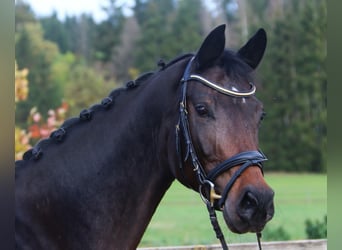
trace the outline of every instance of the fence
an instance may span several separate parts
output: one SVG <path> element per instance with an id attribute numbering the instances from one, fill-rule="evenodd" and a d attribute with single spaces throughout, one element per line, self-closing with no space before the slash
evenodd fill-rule
<path id="1" fill-rule="evenodd" d="M 266 242 L 262 242 L 262 249 L 265 250 L 327 250 L 327 239 L 321 239 L 319 240 L 308 240 L 286 241 Z M 198 245 L 194 246 L 186 246 L 164 247 L 137 248 L 139 250 L 218 250 L 222 249 L 220 245 Z M 254 250 L 258 249 L 257 243 L 246 243 L 238 244 L 228 244 L 229 250 Z"/>

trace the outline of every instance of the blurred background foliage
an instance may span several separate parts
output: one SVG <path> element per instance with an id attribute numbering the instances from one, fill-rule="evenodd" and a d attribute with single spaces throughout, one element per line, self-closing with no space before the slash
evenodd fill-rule
<path id="1" fill-rule="evenodd" d="M 291 0 L 212 0 L 210 9 L 206 0 L 135 0 L 130 15 L 125 15 L 122 7 L 114 0 L 106 0 L 103 8 L 107 19 L 96 23 L 91 15 L 68 16 L 63 20 L 59 19 L 57 13 L 53 13 L 49 16 L 37 17 L 28 3 L 23 0 L 17 0 L 15 4 L 16 94 L 16 160 L 35 142 L 57 127 L 67 117 L 77 115 L 81 110 L 102 99 L 112 89 L 146 71 L 155 70 L 157 61 L 162 58 L 167 61 L 180 54 L 188 52 L 195 52 L 202 40 L 212 28 L 224 22 L 228 25 L 227 33 L 228 47 L 238 49 L 260 26 L 266 29 L 268 36 L 268 45 L 265 56 L 258 70 L 258 96 L 264 103 L 267 116 L 260 129 L 260 146 L 270 159 L 265 169 L 275 171 L 326 172 L 327 120 L 327 99 L 326 50 L 327 3 L 323 0 L 307 0 L 303 1 Z"/>

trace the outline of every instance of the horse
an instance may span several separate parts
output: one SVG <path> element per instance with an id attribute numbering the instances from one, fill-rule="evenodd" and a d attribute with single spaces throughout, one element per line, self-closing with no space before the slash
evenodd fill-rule
<path id="1" fill-rule="evenodd" d="M 260 233 L 274 214 L 274 192 L 264 179 L 263 162 L 267 159 L 258 146 L 258 129 L 265 112 L 262 103 L 255 96 L 254 72 L 262 58 L 266 47 L 266 31 L 261 28 L 237 51 L 225 49 L 225 25 L 221 24 L 211 31 L 203 41 L 196 53 L 183 54 L 167 63 L 161 63 L 159 69 L 145 74 L 113 91 L 99 103 L 81 111 L 79 117 L 69 118 L 46 139 L 41 140 L 31 149 L 25 153 L 22 160 L 16 161 L 15 172 L 15 235 L 16 249 L 61 249 L 65 250 L 72 249 L 136 249 L 160 201 L 170 186 L 176 179 L 186 187 L 198 192 L 207 206 L 210 213 L 221 212 L 228 227 L 232 232 L 240 234 L 249 232 Z M 216 232 L 218 226 L 213 225 Z"/>

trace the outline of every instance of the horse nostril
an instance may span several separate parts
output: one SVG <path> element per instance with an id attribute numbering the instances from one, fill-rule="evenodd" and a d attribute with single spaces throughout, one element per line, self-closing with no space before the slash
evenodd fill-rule
<path id="1" fill-rule="evenodd" d="M 257 198 L 251 191 L 247 191 L 244 195 L 239 205 L 238 213 L 241 219 L 245 221 L 249 221 L 253 218 L 255 214 L 258 209 L 259 202 Z"/>
<path id="2" fill-rule="evenodd" d="M 246 193 L 243 198 L 241 204 L 242 207 L 246 209 L 250 208 L 254 208 L 258 206 L 258 200 L 254 194 L 250 192 L 246 192 Z"/>
<path id="3" fill-rule="evenodd" d="M 268 221 L 272 219 L 274 212 L 273 198 L 274 192 L 267 192 L 264 190 L 258 191 L 260 190 L 247 190 L 244 194 L 238 206 L 238 214 L 242 220 L 252 224 L 255 226 L 263 226 Z"/>

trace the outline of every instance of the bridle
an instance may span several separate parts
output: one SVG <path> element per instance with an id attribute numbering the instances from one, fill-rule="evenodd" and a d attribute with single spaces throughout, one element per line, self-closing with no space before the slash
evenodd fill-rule
<path id="1" fill-rule="evenodd" d="M 240 92 L 223 88 L 197 74 L 191 74 L 191 69 L 194 58 L 193 56 L 188 63 L 181 79 L 181 99 L 179 105 L 179 111 L 180 115 L 179 120 L 176 126 L 176 148 L 179 159 L 179 166 L 182 171 L 184 169 L 183 162 L 186 162 L 190 157 L 193 167 L 193 171 L 196 173 L 199 184 L 199 192 L 202 199 L 206 205 L 209 213 L 211 222 L 217 238 L 219 239 L 224 250 L 228 249 L 224 236 L 217 221 L 215 209 L 221 211 L 223 207 L 228 194 L 233 185 L 239 176 L 250 166 L 258 166 L 262 171 L 262 162 L 268 160 L 261 151 L 247 151 L 239 153 L 224 161 L 219 164 L 213 169 L 207 173 L 200 162 L 195 150 L 191 137 L 189 124 L 187 107 L 186 103 L 187 85 L 189 81 L 196 81 L 219 92 L 228 96 L 237 97 L 247 97 L 253 95 L 257 89 L 253 83 L 250 83 L 250 90 L 246 92 Z M 217 194 L 215 191 L 215 186 L 214 182 L 217 177 L 228 170 L 239 165 L 241 165 L 237 171 L 233 175 L 226 185 L 221 195 Z M 182 152 L 181 140 L 180 133 L 182 133 L 185 142 L 185 152 Z M 257 235 L 259 249 L 261 249 L 260 238 L 262 233 L 258 232 Z"/>

